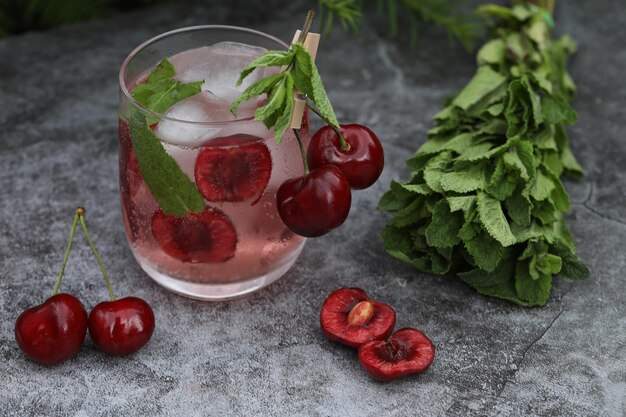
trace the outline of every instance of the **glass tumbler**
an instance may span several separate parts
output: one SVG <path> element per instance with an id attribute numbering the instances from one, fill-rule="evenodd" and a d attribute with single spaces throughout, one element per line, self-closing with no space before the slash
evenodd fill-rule
<path id="1" fill-rule="evenodd" d="M 256 71 L 237 88 L 235 84 L 241 69 L 264 50 L 287 49 L 288 45 L 275 37 L 250 29 L 226 26 L 195 26 L 164 33 L 138 46 L 124 61 L 120 71 L 119 136 L 119 172 L 121 203 L 127 238 L 134 257 L 146 273 L 162 286 L 179 294 L 205 300 L 222 300 L 245 295 L 266 286 L 280 277 L 294 264 L 305 243 L 305 239 L 293 233 L 282 222 L 276 209 L 276 191 L 285 180 L 304 174 L 302 157 L 294 132 L 289 128 L 279 144 L 264 124 L 254 119 L 254 111 L 264 103 L 262 97 L 242 104 L 235 118 L 230 112 L 229 105 L 247 85 L 278 70 L 272 67 Z M 150 181 L 145 182 L 137 152 L 142 150 L 141 142 L 147 136 L 158 138 L 158 143 L 193 183 L 204 199 L 205 211 L 176 216 L 163 210 L 151 192 Z M 165 57 L 172 63 L 176 72 L 174 78 L 182 82 L 203 81 L 201 92 L 174 105 L 160 114 L 143 107 L 132 96 L 133 89 L 147 80 L 149 74 Z M 307 146 L 310 139 L 307 112 L 299 129 L 303 145 Z M 132 126 L 133 117 L 139 115 L 150 122 L 141 130 Z M 164 168 L 160 175 L 168 175 Z"/>

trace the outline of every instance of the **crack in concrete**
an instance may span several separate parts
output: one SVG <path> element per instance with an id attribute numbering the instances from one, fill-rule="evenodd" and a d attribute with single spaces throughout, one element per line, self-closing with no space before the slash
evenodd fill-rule
<path id="1" fill-rule="evenodd" d="M 575 204 L 581 205 L 587 209 L 587 210 L 601 218 L 609 221 L 614 222 L 623 226 L 626 226 L 626 221 L 619 219 L 613 217 L 603 213 L 598 210 L 590 205 L 590 202 L 593 196 L 595 187 L 593 181 L 590 184 L 590 189 L 588 194 L 584 200 L 580 203 Z"/>
<path id="2" fill-rule="evenodd" d="M 527 354 L 532 347 L 540 341 L 555 323 L 561 316 L 565 310 L 565 308 L 563 308 L 538 337 L 526 348 L 522 354 L 521 360 L 516 364 L 516 368 L 510 378 L 505 379 L 505 382 L 501 389 L 497 392 L 496 398 L 499 398 L 509 383 L 515 384 L 515 382 L 511 380 L 514 379 L 517 373 L 521 368 L 522 365 L 525 360 Z"/>
<path id="3" fill-rule="evenodd" d="M 592 207 L 586 203 L 581 204 L 588 210 L 594 214 L 604 219 L 618 224 L 624 226 L 626 226 L 626 221 L 621 220 L 605 214 Z"/>

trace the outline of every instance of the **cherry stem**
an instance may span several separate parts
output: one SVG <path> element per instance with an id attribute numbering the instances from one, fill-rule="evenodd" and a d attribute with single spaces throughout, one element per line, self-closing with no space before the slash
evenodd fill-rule
<path id="1" fill-rule="evenodd" d="M 303 43 L 305 40 L 312 26 L 313 21 L 315 16 L 315 11 L 311 8 L 307 13 L 305 20 L 305 22 L 301 30 L 301 32 L 297 40 L 297 43 Z"/>
<path id="2" fill-rule="evenodd" d="M 294 128 L 293 131 L 296 137 L 298 143 L 302 158 L 304 167 L 304 174 L 306 175 L 310 172 L 309 167 L 307 161 L 305 150 L 298 130 Z"/>
<path id="3" fill-rule="evenodd" d="M 86 224 L 84 216 L 85 212 L 83 208 L 79 208 L 77 211 L 77 215 L 80 219 L 81 226 L 84 232 L 85 236 L 94 255 L 101 270 L 106 283 L 108 289 L 109 295 L 111 301 L 115 301 L 116 299 L 110 280 L 106 271 L 99 255 L 90 237 Z"/>
<path id="4" fill-rule="evenodd" d="M 307 107 L 323 120 L 331 127 L 338 136 L 340 141 L 340 147 L 341 151 L 347 151 L 351 149 L 349 144 L 339 130 L 338 127 L 330 123 L 328 119 L 323 116 L 320 112 L 307 101 Z"/>
<path id="5" fill-rule="evenodd" d="M 56 282 L 54 286 L 52 295 L 57 295 L 62 279 L 64 272 L 69 256 L 73 240 L 74 235 L 79 221 L 79 217 L 77 213 L 74 217 L 73 223 L 71 228 L 68 242 L 62 264 L 61 269 Z"/>

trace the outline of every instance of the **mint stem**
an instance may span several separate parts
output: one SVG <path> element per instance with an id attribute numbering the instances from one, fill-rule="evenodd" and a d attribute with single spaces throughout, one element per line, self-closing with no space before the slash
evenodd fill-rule
<path id="1" fill-rule="evenodd" d="M 79 213 L 77 209 L 77 215 L 80 219 L 80 222 L 86 238 L 102 272 L 104 278 L 108 289 L 109 295 L 111 301 L 115 301 L 116 299 L 110 280 L 106 271 L 99 255 L 90 237 L 86 224 L 84 217 L 84 209 L 80 208 L 78 209 L 83 211 Z"/>
<path id="2" fill-rule="evenodd" d="M 338 136 L 340 141 L 340 147 L 341 151 L 347 151 L 351 149 L 349 144 L 339 130 L 337 126 L 334 125 L 326 118 L 314 107 L 307 101 L 307 107 L 323 120 L 333 129 Z"/>
<path id="3" fill-rule="evenodd" d="M 68 242 L 62 264 L 61 269 L 54 287 L 53 286 L 53 291 L 52 295 L 57 295 L 62 279 L 64 272 L 69 256 L 71 248 L 73 242 L 73 238 L 76 230 L 79 219 L 78 212 L 74 217 L 73 223 L 71 228 Z"/>
<path id="4" fill-rule="evenodd" d="M 304 168 L 304 174 L 306 175 L 310 172 L 309 167 L 307 161 L 305 150 L 299 133 L 298 129 L 293 129 L 293 131 L 296 137 L 300 150 L 303 162 Z"/>

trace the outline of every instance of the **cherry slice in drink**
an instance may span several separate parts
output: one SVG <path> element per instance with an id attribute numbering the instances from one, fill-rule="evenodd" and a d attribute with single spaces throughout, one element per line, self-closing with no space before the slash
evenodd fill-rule
<path id="1" fill-rule="evenodd" d="M 347 345 L 356 348 L 369 341 L 379 339 L 384 339 L 392 333 L 396 320 L 395 311 L 388 305 L 371 300 L 363 290 L 358 288 L 341 288 L 331 293 L 323 303 L 320 314 L 320 324 L 325 335 L 330 339 Z"/>
<path id="2" fill-rule="evenodd" d="M 162 210 L 158 210 L 152 217 L 151 226 L 154 238 L 165 253 L 183 262 L 198 263 L 218 263 L 227 261 L 234 256 L 237 244 L 237 234 L 234 226 L 228 217 L 220 210 L 213 208 L 207 208 L 203 212 L 195 214 L 191 213 L 185 216 L 166 215 Z"/>
<path id="3" fill-rule="evenodd" d="M 83 305 L 76 297 L 65 293 L 59 293 L 49 298 L 42 304 L 25 310 L 18 318 L 15 325 L 15 336 L 19 347 L 29 358 L 36 362 L 47 365 L 54 365 L 59 364 L 72 357 L 79 351 L 83 343 L 87 329 L 87 314 Z"/>
<path id="4" fill-rule="evenodd" d="M 194 173 L 197 186 L 205 199 L 212 202 L 236 202 L 252 200 L 252 204 L 256 203 L 262 196 L 271 176 L 272 164 L 269 150 L 259 137 L 243 134 L 232 135 L 232 136 L 214 139 L 204 146 L 197 158 Z"/>
<path id="5" fill-rule="evenodd" d="M 383 340 L 373 340 L 362 345 L 359 349 L 358 354 L 359 360 L 367 373 L 373 378 L 382 381 L 390 381 L 406 375 L 423 372 L 428 369 L 434 360 L 435 352 L 435 347 L 428 337 L 422 332 L 413 328 L 403 328 L 392 334 L 387 341 Z"/>

